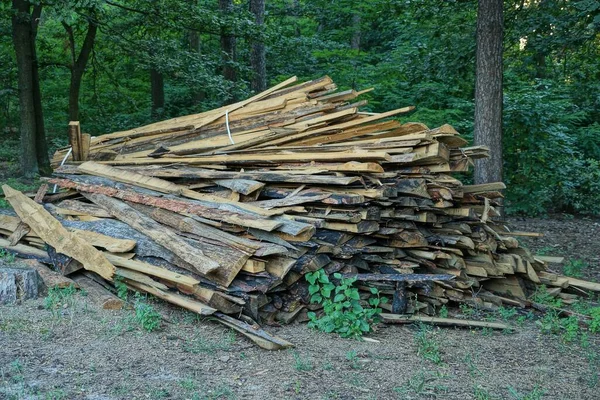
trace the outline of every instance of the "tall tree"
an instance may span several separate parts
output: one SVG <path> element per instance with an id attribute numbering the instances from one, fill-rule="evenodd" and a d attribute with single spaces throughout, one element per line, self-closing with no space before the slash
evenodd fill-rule
<path id="1" fill-rule="evenodd" d="M 164 84 L 164 78 L 162 73 L 153 66 L 150 70 L 151 96 L 151 114 L 153 118 L 159 117 L 161 111 L 164 107 L 165 103 Z"/>
<path id="2" fill-rule="evenodd" d="M 252 43 L 250 60 L 253 72 L 251 84 L 252 89 L 256 92 L 260 92 L 265 90 L 267 85 L 266 72 L 266 53 L 264 41 L 262 39 L 256 40 Z M 264 27 L 265 5 L 265 0 L 250 0 L 250 10 L 254 15 L 255 19 L 255 23 L 261 31 Z"/>
<path id="3" fill-rule="evenodd" d="M 68 113 L 70 121 L 79 121 L 79 101 L 81 84 L 84 72 L 94 45 L 98 26 L 96 19 L 96 14 L 95 10 L 91 9 L 89 11 L 87 32 L 84 41 L 78 54 L 77 55 L 75 37 L 73 27 L 65 21 L 61 22 L 68 35 L 71 58 L 71 63 L 70 67 L 71 73 L 71 77 L 69 89 L 69 109 Z"/>
<path id="4" fill-rule="evenodd" d="M 475 160 L 475 183 L 488 183 L 502 180 L 502 169 L 503 165 L 502 148 L 503 71 L 502 43 L 503 39 L 503 0 L 478 0 L 477 29 L 476 68 L 475 99 L 474 128 L 474 141 L 476 145 L 484 145 L 490 147 L 491 157 L 487 159 Z"/>
<path id="5" fill-rule="evenodd" d="M 37 61 L 35 47 L 35 37 L 37 33 L 37 26 L 41 13 L 41 5 L 36 5 L 31 13 L 31 4 L 26 0 L 12 0 L 13 11 L 12 22 L 12 38 L 17 62 L 20 115 L 21 159 L 21 169 L 24 176 L 31 177 L 38 173 L 46 174 L 50 170 L 46 144 L 41 105 L 41 99 Z"/>

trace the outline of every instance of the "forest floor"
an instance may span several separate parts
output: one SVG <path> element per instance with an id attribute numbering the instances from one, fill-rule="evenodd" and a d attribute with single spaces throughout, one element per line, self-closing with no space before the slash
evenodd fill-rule
<path id="1" fill-rule="evenodd" d="M 88 304 L 84 296 L 77 294 L 63 300 L 64 305 L 53 311 L 44 308 L 44 298 L 12 306 L 0 306 L 0 399 L 351 399 L 597 399 L 600 388 L 600 334 L 587 334 L 582 328 L 573 332 L 543 333 L 539 326 L 546 321 L 538 314 L 522 311 L 515 315 L 507 310 L 492 314 L 466 308 L 450 310 L 450 315 L 461 314 L 466 317 L 505 320 L 517 327 L 514 333 L 492 331 L 416 326 L 381 326 L 371 337 L 379 342 L 356 341 L 314 331 L 302 324 L 280 327 L 268 327 L 269 331 L 295 344 L 295 349 L 275 352 L 261 350 L 241 336 L 209 320 L 199 320 L 192 314 L 161 303 L 151 303 L 167 318 L 161 329 L 151 333 L 141 330 L 134 321 L 132 310 L 112 311 L 96 310 Z M 555 216 L 547 219 L 510 219 L 513 229 L 545 233 L 543 238 L 523 240 L 535 253 L 566 256 L 568 267 L 590 279 L 600 280 L 600 220 Z"/>

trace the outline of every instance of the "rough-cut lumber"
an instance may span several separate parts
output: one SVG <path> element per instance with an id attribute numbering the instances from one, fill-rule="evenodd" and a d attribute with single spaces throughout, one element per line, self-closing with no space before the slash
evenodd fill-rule
<path id="1" fill-rule="evenodd" d="M 452 326 L 472 328 L 486 328 L 502 330 L 510 330 L 515 329 L 508 325 L 503 323 L 469 320 L 453 318 L 445 318 L 417 315 L 405 315 L 382 313 L 381 316 L 384 323 L 412 323 L 416 322 L 442 326 Z"/>
<path id="2" fill-rule="evenodd" d="M 36 203 L 20 192 L 13 189 L 7 185 L 3 185 L 2 188 L 7 199 L 22 221 L 26 223 L 42 239 L 60 252 L 74 258 L 82 263 L 85 269 L 95 272 L 107 280 L 111 280 L 115 270 L 114 266 L 97 250 L 87 242 L 68 231 L 51 215 L 40 205 Z"/>
<path id="3" fill-rule="evenodd" d="M 121 310 L 124 306 L 124 301 L 111 293 L 101 285 L 83 274 L 78 274 L 73 276 L 73 280 L 78 284 L 81 289 L 85 290 L 88 299 L 99 308 L 109 310 Z"/>
<path id="4" fill-rule="evenodd" d="M 182 307 L 203 316 L 213 314 L 216 310 L 200 302 L 184 296 L 174 294 L 149 285 L 133 281 L 129 279 L 123 279 L 126 283 L 134 288 L 153 295 L 168 302 Z"/>
<path id="5" fill-rule="evenodd" d="M 219 264 L 218 261 L 207 258 L 201 250 L 190 245 L 170 230 L 152 220 L 126 204 L 110 197 L 99 194 L 86 194 L 87 199 L 104 208 L 118 219 L 126 223 L 140 232 L 154 239 L 157 243 L 173 252 L 177 254 L 187 263 L 186 267 L 201 274 L 206 274 L 218 268 Z"/>
<path id="6" fill-rule="evenodd" d="M 282 223 L 262 218 L 262 217 L 251 214 L 243 214 L 225 210 L 207 203 L 194 202 L 183 200 L 179 200 L 163 197 L 158 197 L 140 193 L 129 190 L 121 190 L 116 188 L 79 183 L 66 179 L 50 179 L 49 182 L 65 188 L 73 188 L 85 193 L 92 193 L 99 194 L 116 198 L 130 202 L 154 206 L 176 212 L 182 213 L 195 214 L 205 218 L 221 220 L 228 223 L 270 231 L 280 227 Z"/>
<path id="7" fill-rule="evenodd" d="M 96 136 L 89 145 L 89 163 L 68 163 L 57 170 L 51 182 L 67 191 L 43 198 L 47 202 L 79 195 L 117 205 L 117 219 L 100 207 L 77 200 L 46 207 L 67 228 L 99 233 L 117 239 L 135 240 L 135 249 L 105 255 L 130 287 L 157 295 L 203 314 L 208 306 L 222 321 L 267 348 L 278 349 L 288 345 L 255 328 L 261 323 L 289 322 L 320 306 L 311 304 L 305 274 L 316 270 L 356 277 L 362 300 L 367 301 L 374 286 L 391 301 L 381 306 L 392 313 L 424 313 L 432 316 L 443 304 L 466 303 L 491 310 L 502 305 L 534 306 L 527 301 L 539 284 L 546 284 L 549 294 L 574 303 L 573 292 L 583 294 L 596 286 L 547 272 L 546 261 L 523 249 L 507 228 L 496 222 L 505 184 L 464 185 L 452 172 L 468 172 L 474 160 L 490 156 L 485 146 L 462 147 L 467 143 L 449 124 L 432 129 L 420 123 L 403 124 L 389 118 L 413 110 L 409 107 L 382 113 L 361 112 L 366 101 L 354 99 L 363 92 L 351 90 L 339 92 L 330 78 L 325 77 L 293 86 L 294 79 L 242 102 L 197 114 L 176 118 L 125 131 Z M 46 247 L 46 240 L 33 232 L 16 231 L 19 220 L 0 227 L 0 235 L 21 240 L 9 251 L 48 261 L 64 272 L 77 269 L 79 262 Z M 199 271 L 207 259 L 218 262 L 218 269 Z M 53 156 L 53 165 L 60 163 L 68 150 L 63 148 Z M 102 246 L 102 240 L 86 234 L 91 245 Z M 435 320 L 441 324 L 465 324 L 451 319 Z M 225 314 L 235 315 L 248 323 L 228 318 Z M 104 245 L 107 250 L 126 250 Z"/>

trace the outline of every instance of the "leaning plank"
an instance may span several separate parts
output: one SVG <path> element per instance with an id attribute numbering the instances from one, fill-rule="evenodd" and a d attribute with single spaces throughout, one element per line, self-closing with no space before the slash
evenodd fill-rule
<path id="1" fill-rule="evenodd" d="M 96 232 L 78 229 L 68 228 L 67 229 L 81 239 L 84 240 L 97 247 L 101 247 L 111 252 L 118 253 L 123 253 L 131 251 L 136 245 L 136 241 L 129 239 L 119 239 Z M 21 226 L 19 218 L 7 215 L 0 215 L 0 229 L 14 232 Z M 38 238 L 37 233 L 30 233 L 25 237 L 28 239 Z"/>
<path id="2" fill-rule="evenodd" d="M 410 315 L 412 316 L 384 313 L 380 313 L 384 323 L 409 323 L 418 322 L 443 326 L 453 326 L 473 328 L 488 328 L 502 330 L 510 330 L 515 329 L 508 325 L 502 323 L 479 321 L 458 319 L 454 318 L 445 318 L 416 315 Z"/>
<path id="3" fill-rule="evenodd" d="M 568 284 L 571 286 L 577 287 L 577 288 L 585 290 L 589 290 L 597 292 L 600 292 L 600 283 L 597 283 L 570 277 L 562 277 L 560 278 L 565 278 L 568 280 Z"/>
<path id="4" fill-rule="evenodd" d="M 100 308 L 110 310 L 121 310 L 124 306 L 124 301 L 114 295 L 98 283 L 83 274 L 78 274 L 73 277 L 73 279 L 87 294 L 86 298 L 90 300 Z"/>
<path id="5" fill-rule="evenodd" d="M 454 275 L 446 274 L 341 274 L 345 278 L 355 278 L 359 281 L 383 281 L 398 282 L 407 281 L 411 282 L 430 281 L 446 281 L 454 279 Z"/>
<path id="6" fill-rule="evenodd" d="M 135 203 L 143 204 L 161 208 L 180 213 L 194 214 L 209 219 L 214 219 L 229 223 L 246 227 L 270 231 L 280 227 L 283 223 L 266 219 L 250 214 L 245 214 L 229 211 L 225 211 L 217 206 L 207 205 L 204 203 L 187 201 L 174 198 L 161 198 L 144 194 L 131 190 L 123 190 L 111 187 L 86 184 L 77 182 L 67 179 L 50 179 L 49 182 L 56 184 L 61 187 L 75 188 L 81 192 L 90 193 L 96 193 Z"/>
<path id="7" fill-rule="evenodd" d="M 278 337 L 270 335 L 270 334 L 254 325 L 250 325 L 246 323 L 233 318 L 216 311 L 213 316 L 215 317 L 217 321 L 239 332 L 251 340 L 263 349 L 272 350 L 280 350 L 295 347 L 292 343 Z"/>
<path id="8" fill-rule="evenodd" d="M 199 281 L 191 277 L 171 271 L 165 268 L 159 267 L 142 261 L 123 258 L 113 254 L 108 253 L 104 253 L 108 260 L 116 266 L 143 273 L 149 275 L 180 285 L 191 287 L 198 285 Z"/>
<path id="9" fill-rule="evenodd" d="M 111 280 L 115 271 L 115 267 L 106 259 L 102 253 L 97 250 L 90 244 L 69 231 L 62 226 L 60 222 L 56 219 L 41 206 L 18 191 L 13 189 L 7 185 L 2 186 L 6 198 L 9 202 L 22 221 L 26 223 L 40 238 L 53 247 L 59 252 L 71 257 L 81 262 L 85 269 L 95 272 L 107 280 Z"/>
<path id="10" fill-rule="evenodd" d="M 177 305 L 201 315 L 210 315 L 217 311 L 216 310 L 200 302 L 187 297 L 161 290 L 157 288 L 127 279 L 123 279 L 127 284 L 135 289 L 137 289 L 153 295 L 170 303 Z"/>
<path id="11" fill-rule="evenodd" d="M 77 170 L 92 175 L 110 179 L 121 182 L 164 193 L 179 195 L 197 200 L 235 204 L 235 206 L 246 210 L 264 215 L 271 215 L 271 213 L 256 207 L 233 201 L 229 201 L 222 198 L 199 193 L 176 184 L 162 179 L 140 174 L 136 172 L 124 170 L 93 162 L 87 162 L 80 165 Z"/>
<path id="12" fill-rule="evenodd" d="M 103 207 L 118 219 L 140 232 L 150 237 L 160 245 L 176 254 L 188 264 L 187 269 L 191 268 L 192 272 L 196 272 L 204 275 L 218 268 L 219 266 L 218 262 L 206 257 L 202 251 L 190 245 L 171 230 L 157 223 L 150 218 L 137 211 L 125 203 L 110 197 L 100 194 L 84 193 L 85 197 L 96 204 Z"/>

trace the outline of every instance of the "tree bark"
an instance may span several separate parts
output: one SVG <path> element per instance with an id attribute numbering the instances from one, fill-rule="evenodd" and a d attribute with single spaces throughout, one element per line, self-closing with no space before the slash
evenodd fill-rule
<path id="1" fill-rule="evenodd" d="M 162 75 L 157 69 L 153 68 L 150 70 L 151 92 L 151 114 L 153 118 L 159 117 L 165 104 L 164 89 L 164 79 Z"/>
<path id="2" fill-rule="evenodd" d="M 236 39 L 234 35 L 232 35 L 228 28 L 225 27 L 221 29 L 221 35 L 220 40 L 221 44 L 223 67 L 223 71 L 222 71 L 224 78 L 232 82 L 235 82 L 237 78 L 235 69 L 233 64 L 236 60 Z M 233 13 L 233 0 L 219 0 L 219 7 L 223 15 L 226 16 Z M 226 101 L 229 102 L 234 101 L 233 96 L 232 96 Z"/>
<path id="3" fill-rule="evenodd" d="M 28 177 L 32 177 L 38 173 L 38 161 L 36 147 L 36 119 L 34 95 L 34 72 L 33 74 L 34 63 L 32 27 L 31 22 L 30 5 L 27 0 L 13 0 L 12 5 L 14 12 L 12 19 L 12 37 L 15 50 L 17 65 L 20 117 L 21 121 L 20 126 L 21 150 L 21 169 L 24 176 Z"/>
<path id="4" fill-rule="evenodd" d="M 63 25 L 68 34 L 71 52 L 72 63 L 71 64 L 71 76 L 69 92 L 69 108 L 68 115 L 70 121 L 79 121 L 79 100 L 81 83 L 89 57 L 93 48 L 97 31 L 97 25 L 96 21 L 90 19 L 88 23 L 88 29 L 83 43 L 79 55 L 76 55 L 75 46 L 75 38 L 73 32 L 72 27 L 63 22 Z"/>
<path id="5" fill-rule="evenodd" d="M 261 92 L 265 90 L 267 85 L 266 78 L 266 51 L 264 42 L 260 39 L 252 43 L 251 56 L 251 64 L 254 74 L 251 83 L 251 88 L 256 92 Z M 260 29 L 264 29 L 265 4 L 265 0 L 250 0 L 250 11 L 255 15 L 255 23 Z"/>
<path id="6" fill-rule="evenodd" d="M 474 140 L 476 145 L 484 145 L 490 147 L 491 159 L 475 160 L 475 173 L 474 178 L 476 184 L 502 181 L 502 169 L 503 165 L 502 148 L 503 72 L 502 46 L 503 32 L 503 0 L 479 0 L 477 22 L 476 78 L 475 93 Z"/>
<path id="7" fill-rule="evenodd" d="M 36 46 L 37 28 L 42 10 L 42 4 L 34 5 L 31 22 L 31 41 L 33 61 L 32 70 L 32 79 L 33 97 L 36 128 L 36 156 L 38 164 L 38 172 L 42 175 L 47 176 L 52 173 L 52 169 L 50 163 L 46 138 L 42 104 L 37 54 Z"/>

